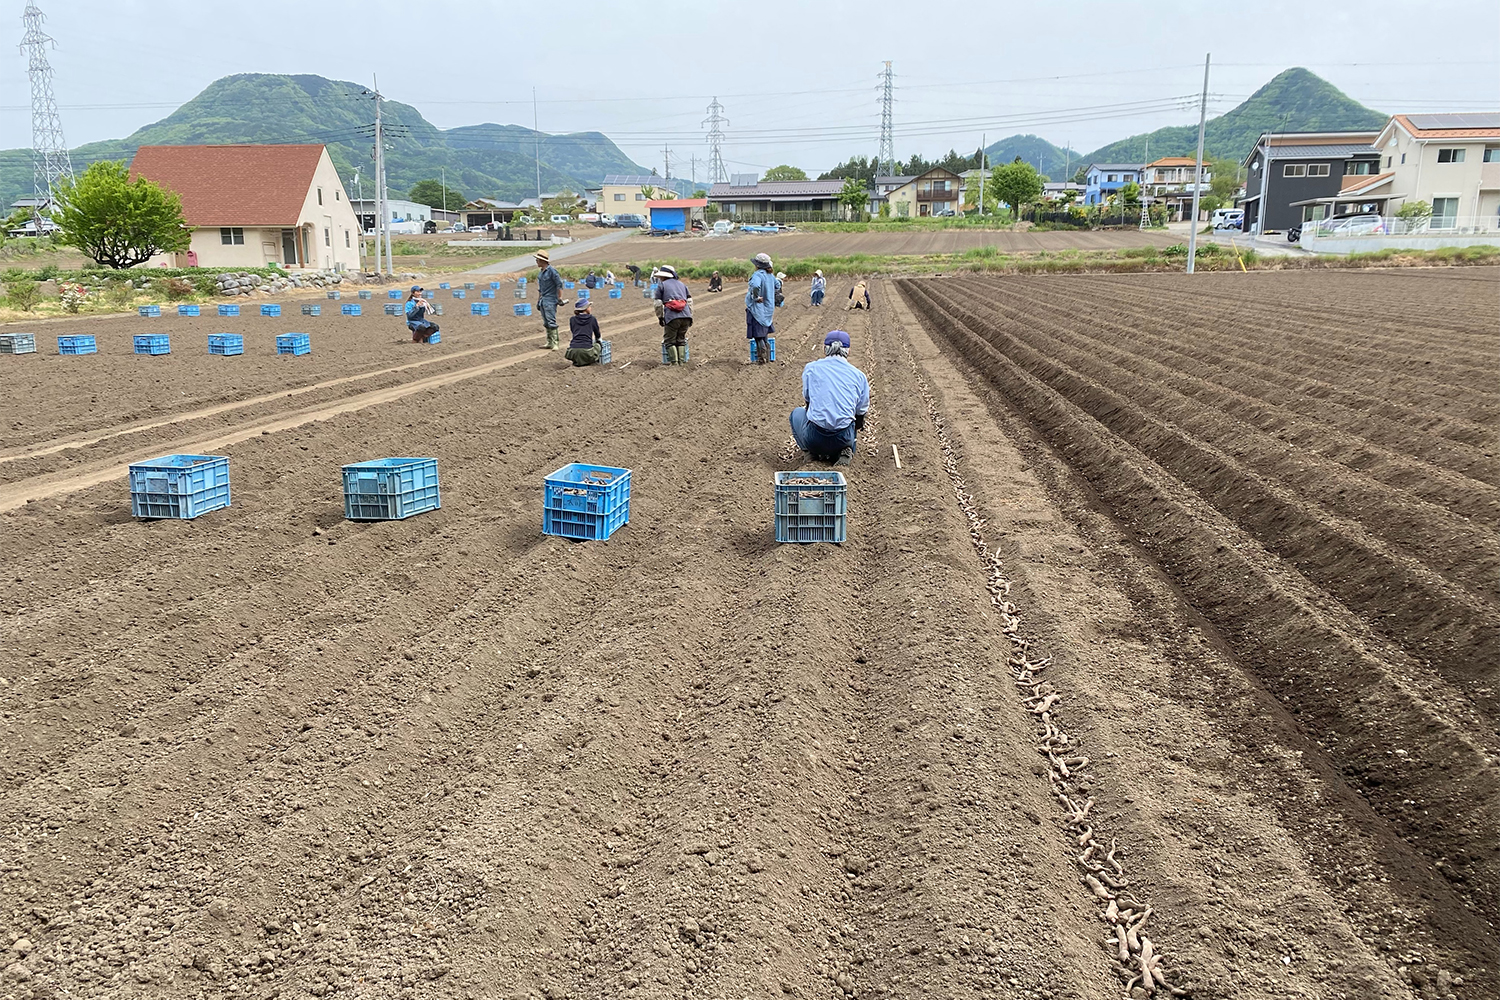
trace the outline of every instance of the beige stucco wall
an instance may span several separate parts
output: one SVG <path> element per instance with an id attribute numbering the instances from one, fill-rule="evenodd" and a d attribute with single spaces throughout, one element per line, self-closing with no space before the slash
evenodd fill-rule
<path id="1" fill-rule="evenodd" d="M 1380 169 L 1394 172 L 1392 191 L 1405 197 L 1392 200 L 1389 211 L 1394 212 L 1405 201 L 1422 201 L 1431 204 L 1434 198 L 1458 197 L 1457 215 L 1462 217 L 1486 214 L 1484 196 L 1500 185 L 1500 163 L 1483 163 L 1485 145 L 1500 145 L 1500 142 L 1446 139 L 1418 142 L 1398 126 L 1393 126 L 1386 142 L 1380 146 L 1381 160 Z M 1462 148 L 1466 151 L 1463 163 L 1438 163 L 1438 149 Z"/>
<path id="2" fill-rule="evenodd" d="M 613 215 L 621 213 L 646 215 L 647 211 L 645 206 L 646 200 L 642 194 L 641 186 L 604 185 L 598 207 L 599 212 Z M 624 196 L 624 200 L 620 201 L 615 200 L 616 193 Z"/>
<path id="3" fill-rule="evenodd" d="M 917 215 L 916 183 L 913 181 L 891 191 L 887 197 L 887 201 L 890 206 L 890 216 L 895 217 L 913 217 Z"/>
<path id="4" fill-rule="evenodd" d="M 350 271 L 359 269 L 359 233 L 358 224 L 339 176 L 325 148 L 322 153 L 299 218 L 299 225 L 312 225 L 312 237 L 308 240 L 306 265 L 319 268 L 332 268 L 342 263 Z"/>

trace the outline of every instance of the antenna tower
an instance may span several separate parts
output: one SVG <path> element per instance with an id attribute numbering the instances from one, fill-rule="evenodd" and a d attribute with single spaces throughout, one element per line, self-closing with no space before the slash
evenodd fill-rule
<path id="1" fill-rule="evenodd" d="M 879 88 L 882 94 L 881 101 L 882 112 L 879 150 L 877 156 L 877 166 L 884 163 L 887 175 L 895 174 L 895 160 L 893 130 L 893 73 L 891 61 L 884 61 L 885 68 L 880 77 L 882 82 Z"/>
<path id="2" fill-rule="evenodd" d="M 52 86 L 53 73 L 47 58 L 47 45 L 56 43 L 41 29 L 46 15 L 33 3 L 28 3 L 23 12 L 23 20 L 26 30 L 20 48 L 28 54 L 31 92 L 34 174 L 34 186 L 37 199 L 46 198 L 50 201 L 56 181 L 63 176 L 73 181 L 74 175 Z"/>
<path id="3" fill-rule="evenodd" d="M 721 148 L 724 137 L 723 126 L 728 124 L 728 119 L 723 117 L 724 108 L 715 97 L 707 109 L 708 115 L 703 124 L 709 127 L 707 141 L 710 147 L 708 170 L 710 184 L 727 183 L 729 178 L 723 161 Z"/>

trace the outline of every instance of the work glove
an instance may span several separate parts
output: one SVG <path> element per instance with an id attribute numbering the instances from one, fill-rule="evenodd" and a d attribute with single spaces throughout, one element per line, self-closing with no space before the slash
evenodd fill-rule
<path id="1" fill-rule="evenodd" d="M 855 427 L 856 431 L 862 430 L 865 424 L 866 418 L 866 414 L 858 414 L 855 418 Z"/>

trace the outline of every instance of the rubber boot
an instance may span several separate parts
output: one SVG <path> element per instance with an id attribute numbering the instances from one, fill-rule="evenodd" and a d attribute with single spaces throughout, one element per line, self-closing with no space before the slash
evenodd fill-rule
<path id="1" fill-rule="evenodd" d="M 673 365 L 682 365 L 686 363 L 684 358 L 685 350 L 682 345 L 673 345 L 669 350 L 669 356 Z"/>
<path id="2" fill-rule="evenodd" d="M 546 341 L 547 339 L 546 349 L 556 351 L 559 347 L 559 335 L 558 328 L 549 326 L 546 330 Z"/>
<path id="3" fill-rule="evenodd" d="M 853 453 L 852 449 L 846 447 L 842 449 L 833 464 L 836 466 L 848 466 L 852 464 Z"/>

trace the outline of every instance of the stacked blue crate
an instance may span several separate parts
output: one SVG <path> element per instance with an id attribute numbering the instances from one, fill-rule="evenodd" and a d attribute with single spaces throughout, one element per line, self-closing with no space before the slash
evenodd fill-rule
<path id="1" fill-rule="evenodd" d="M 346 304 L 341 306 L 341 315 L 346 316 L 360 316 L 362 312 L 362 307 L 356 303 Z"/>
<path id="2" fill-rule="evenodd" d="M 490 306 L 486 303 L 473 303 L 471 306 L 471 314 L 477 316 L 490 316 Z"/>
<path id="3" fill-rule="evenodd" d="M 631 470 L 575 463 L 563 467 L 544 479 L 544 500 L 543 533 L 575 540 L 603 540 L 629 521 L 629 506 Z"/>
<path id="4" fill-rule="evenodd" d="M 15 333 L 13 334 L 0 334 L 0 354 L 17 354 L 36 353 L 35 335 L 27 333 Z"/>
<path id="5" fill-rule="evenodd" d="M 263 317 L 280 317 L 281 313 L 281 306 L 278 304 L 262 304 L 260 307 L 260 315 Z"/>
<path id="6" fill-rule="evenodd" d="M 214 355 L 232 356 L 244 354 L 243 336 L 238 334 L 220 333 L 209 335 L 208 340 L 209 354 Z"/>
<path id="7" fill-rule="evenodd" d="M 532 306 L 529 304 L 522 304 L 518 303 L 513 306 L 514 315 L 519 316 L 528 316 L 532 315 Z"/>
<path id="8" fill-rule="evenodd" d="M 476 286 L 474 282 L 465 282 L 463 287 L 467 290 L 473 290 Z"/>
<path id="9" fill-rule="evenodd" d="M 341 292 L 337 290 L 327 291 L 327 298 L 331 300 L 339 300 L 341 297 Z"/>
<path id="10" fill-rule="evenodd" d="M 387 291 L 387 299 L 398 300 L 402 298 L 402 294 L 400 290 L 393 289 Z"/>
<path id="11" fill-rule="evenodd" d="M 165 355 L 170 353 L 170 338 L 166 335 L 136 335 L 133 339 L 134 354 L 157 355 Z"/>
<path id="12" fill-rule="evenodd" d="M 177 314 L 181 317 L 197 317 L 201 316 L 201 307 L 197 305 L 184 304 L 177 307 Z"/>
<path id="13" fill-rule="evenodd" d="M 401 519 L 441 508 L 437 459 L 407 457 L 379 459 L 342 466 L 346 519 L 358 521 Z"/>
<path id="14" fill-rule="evenodd" d="M 321 305 L 301 305 L 301 314 L 307 316 L 321 316 Z"/>
<path id="15" fill-rule="evenodd" d="M 488 299 L 495 299 L 495 291 L 486 289 L 481 291 L 480 294 L 481 298 Z"/>
<path id="16" fill-rule="evenodd" d="M 357 293 L 358 298 L 364 300 L 369 300 L 374 296 L 371 290 L 359 290 Z"/>
<path id="17" fill-rule="evenodd" d="M 454 299 L 466 299 L 466 292 L 462 289 L 454 289 L 451 294 Z"/>
<path id="18" fill-rule="evenodd" d="M 843 474 L 835 471 L 814 470 L 776 473 L 774 477 L 775 501 L 775 535 L 778 543 L 844 542 L 847 536 L 846 483 Z"/>
<path id="19" fill-rule="evenodd" d="M 569 289 L 573 289 L 575 286 L 575 281 L 565 280 L 563 283 L 564 288 Z"/>
<path id="20" fill-rule="evenodd" d="M 143 305 L 138 308 L 138 314 L 143 317 L 157 318 L 161 316 L 161 309 L 159 305 Z"/>
<path id="21" fill-rule="evenodd" d="M 240 314 L 240 306 L 237 304 L 220 304 L 217 308 L 217 314 L 221 317 L 238 317 Z"/>
<path id="22" fill-rule="evenodd" d="M 385 315 L 401 315 L 404 309 L 400 303 L 385 303 L 383 307 Z"/>
<path id="23" fill-rule="evenodd" d="M 768 346 L 768 361 L 774 362 L 776 359 L 775 338 L 767 338 Z M 749 347 L 749 359 L 752 363 L 756 361 L 757 345 L 757 341 L 753 339 L 748 341 Z"/>
<path id="24" fill-rule="evenodd" d="M 145 519 L 192 519 L 210 511 L 231 506 L 229 462 L 227 457 L 175 454 L 128 466 L 130 484 L 132 516 Z"/>
<path id="25" fill-rule="evenodd" d="M 278 355 L 283 354 L 298 356 L 310 354 L 310 336 L 303 333 L 288 333 L 276 336 L 276 350 Z"/>
<path id="26" fill-rule="evenodd" d="M 92 335 L 72 335 L 57 337 L 59 355 L 80 355 L 97 353 L 96 338 Z"/>
<path id="27" fill-rule="evenodd" d="M 451 284 L 448 282 L 439 282 L 438 288 L 443 290 L 447 290 L 451 288 Z"/>

